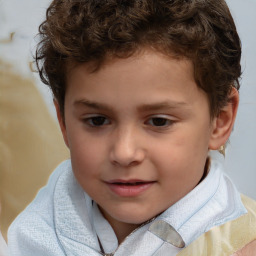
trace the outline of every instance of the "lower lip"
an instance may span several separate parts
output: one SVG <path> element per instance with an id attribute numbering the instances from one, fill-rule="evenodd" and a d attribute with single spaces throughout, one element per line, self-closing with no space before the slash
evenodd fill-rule
<path id="1" fill-rule="evenodd" d="M 154 183 L 155 182 L 147 182 L 149 183 L 144 183 L 136 185 L 127 185 L 123 184 L 107 183 L 107 184 L 111 190 L 113 192 L 119 196 L 124 197 L 133 197 L 137 196 L 141 194 L 150 188 Z"/>

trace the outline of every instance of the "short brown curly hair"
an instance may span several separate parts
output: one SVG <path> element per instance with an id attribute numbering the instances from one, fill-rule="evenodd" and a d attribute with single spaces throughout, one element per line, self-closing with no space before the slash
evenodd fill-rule
<path id="1" fill-rule="evenodd" d="M 53 0 L 47 11 L 46 20 L 39 26 L 39 33 L 40 41 L 37 47 L 35 59 L 41 80 L 50 87 L 60 106 L 61 112 L 64 116 L 64 106 L 66 86 L 66 78 L 68 63 L 85 63 L 89 62 L 95 64 L 95 70 L 99 68 L 104 60 L 109 56 L 116 58 L 126 58 L 132 55 L 144 47 L 149 47 L 168 55 L 179 58 L 186 58 L 192 61 L 194 66 L 194 76 L 197 84 L 208 96 L 212 116 L 218 115 L 219 111 L 227 102 L 232 86 L 239 89 L 239 79 L 241 75 L 240 59 L 241 55 L 241 45 L 232 16 L 227 5 L 224 0 Z"/>

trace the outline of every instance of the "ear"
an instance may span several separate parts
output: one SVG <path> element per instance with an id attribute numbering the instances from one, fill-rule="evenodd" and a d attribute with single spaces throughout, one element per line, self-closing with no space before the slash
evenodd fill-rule
<path id="1" fill-rule="evenodd" d="M 65 143 L 68 148 L 69 146 L 67 136 L 66 127 L 64 117 L 63 118 L 64 113 L 63 112 L 63 116 L 60 110 L 59 104 L 56 99 L 53 100 L 55 107 L 57 116 L 59 124 L 63 137 Z"/>
<path id="2" fill-rule="evenodd" d="M 239 103 L 239 94 L 237 90 L 238 89 L 232 88 L 231 92 L 230 92 L 228 104 L 224 107 L 221 110 L 218 116 L 214 118 L 213 123 L 213 128 L 211 136 L 209 143 L 209 149 L 212 150 L 216 150 L 226 143 L 232 131 L 236 116 Z"/>

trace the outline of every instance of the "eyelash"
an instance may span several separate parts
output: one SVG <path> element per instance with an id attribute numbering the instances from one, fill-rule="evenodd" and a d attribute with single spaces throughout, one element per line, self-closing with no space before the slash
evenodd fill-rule
<path id="1" fill-rule="evenodd" d="M 159 129 L 163 128 L 167 128 L 175 123 L 175 121 L 165 116 L 158 115 L 160 116 L 154 116 L 149 118 L 145 123 L 147 125 L 149 125 L 155 128 L 159 128 Z M 83 117 L 83 122 L 90 127 L 94 128 L 98 128 L 111 124 L 111 121 L 106 117 L 102 115 L 94 115 L 96 116 L 92 116 L 84 118 Z M 160 125 L 157 125 L 156 122 L 160 122 Z M 95 121 L 99 121 L 98 125 L 97 123 L 96 125 Z"/>

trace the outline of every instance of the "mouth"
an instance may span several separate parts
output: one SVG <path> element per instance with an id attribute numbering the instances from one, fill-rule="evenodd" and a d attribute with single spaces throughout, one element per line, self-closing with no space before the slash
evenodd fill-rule
<path id="1" fill-rule="evenodd" d="M 123 197 L 133 197 L 138 196 L 140 195 L 151 187 L 155 183 L 157 183 L 155 181 L 151 181 L 135 180 L 113 180 L 106 182 L 106 183 L 112 192 L 113 192 L 117 195 Z"/>

